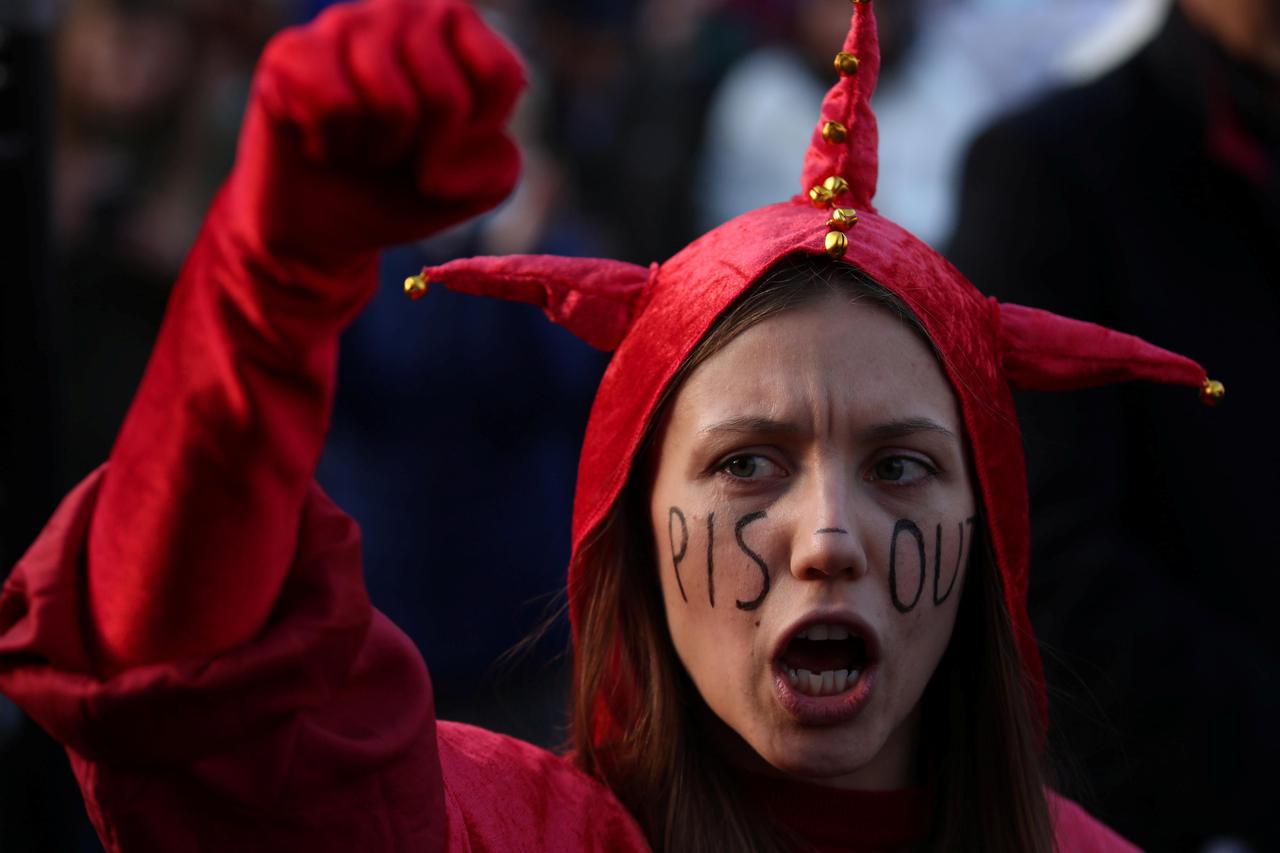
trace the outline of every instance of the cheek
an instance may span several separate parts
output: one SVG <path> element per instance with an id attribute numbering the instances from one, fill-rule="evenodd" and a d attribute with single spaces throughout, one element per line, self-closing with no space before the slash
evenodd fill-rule
<path id="1" fill-rule="evenodd" d="M 673 503 L 653 513 L 657 561 L 668 624 L 677 653 L 697 685 L 708 699 L 727 684 L 741 684 L 758 656 L 759 608 L 770 588 L 769 568 L 764 558 L 750 546 L 758 527 L 763 533 L 765 516 L 759 512 L 736 515 L 721 508 L 703 510 Z"/>
<path id="2" fill-rule="evenodd" d="M 682 564 L 686 563 L 691 545 L 691 533 L 688 514 L 682 507 L 672 504 L 663 511 L 655 510 L 653 521 L 655 549 L 664 600 L 670 612 L 673 596 L 677 594 L 682 603 L 688 604 L 688 594 L 682 576 Z M 684 572 L 689 572 L 689 566 L 684 566 Z"/>
<path id="3" fill-rule="evenodd" d="M 930 678 L 950 641 L 971 553 L 976 519 L 970 517 L 962 520 L 946 519 L 927 524 L 904 519 L 897 520 L 886 535 L 881 551 L 877 557 L 890 606 L 886 607 L 887 647 L 885 651 L 888 663 L 899 672 L 898 685 L 907 699 L 914 701 Z"/>
<path id="4" fill-rule="evenodd" d="M 772 570 L 766 559 L 767 548 L 756 543 L 769 541 L 766 511 L 760 510 L 745 513 L 727 512 L 722 507 L 697 511 L 680 504 L 672 504 L 652 513 L 657 561 L 665 603 L 669 614 L 679 605 L 696 610 L 724 610 L 750 613 L 759 608 L 772 587 Z"/>
<path id="5" fill-rule="evenodd" d="M 895 623 L 892 635 L 904 660 L 912 659 L 918 655 L 931 659 L 940 655 L 949 643 L 954 626 L 963 579 L 963 573 L 952 598 L 936 606 L 921 607 L 908 614 L 894 614 Z"/>
<path id="6" fill-rule="evenodd" d="M 908 518 L 899 518 L 887 529 L 887 533 L 873 554 L 873 564 L 881 567 L 890 602 L 898 615 L 909 617 L 954 605 L 970 555 L 976 521 L 974 516 L 963 520 L 951 519 L 922 524 Z"/>

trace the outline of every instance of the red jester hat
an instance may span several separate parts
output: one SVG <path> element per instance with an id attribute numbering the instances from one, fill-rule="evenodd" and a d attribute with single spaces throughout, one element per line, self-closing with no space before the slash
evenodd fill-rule
<path id="1" fill-rule="evenodd" d="M 1010 389 L 1069 390 L 1134 379 L 1152 380 L 1198 388 L 1205 402 L 1217 402 L 1224 390 L 1193 361 L 1122 333 L 984 296 L 936 251 L 875 211 L 872 203 L 878 172 L 878 132 L 870 101 L 879 70 L 879 49 L 871 3 L 854 0 L 851 28 L 833 63 L 838 80 L 827 93 L 803 166 L 798 196 L 746 213 L 705 234 L 664 263 L 647 268 L 611 260 L 524 256 L 469 258 L 426 269 L 405 282 L 406 292 L 416 299 L 434 282 L 458 291 L 532 303 L 589 344 L 614 353 L 595 398 L 580 458 L 572 532 L 573 555 L 568 582 L 571 621 L 577 626 L 583 595 L 583 548 L 617 501 L 654 410 L 678 367 L 726 309 L 780 260 L 793 255 L 831 256 L 860 269 L 901 298 L 920 319 L 939 352 L 944 371 L 958 399 L 1005 600 L 1041 723 L 1048 724 L 1042 667 L 1026 609 L 1029 548 L 1028 500 L 1022 446 Z M 618 683 L 609 696 L 634 695 L 634 690 Z"/>

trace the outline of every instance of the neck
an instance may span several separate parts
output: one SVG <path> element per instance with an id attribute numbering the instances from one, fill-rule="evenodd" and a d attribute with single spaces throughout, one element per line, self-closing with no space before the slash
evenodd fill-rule
<path id="1" fill-rule="evenodd" d="M 1182 8 L 1195 27 L 1209 35 L 1230 54 L 1240 60 L 1280 77 L 1280 6 L 1271 0 L 1179 0 Z"/>

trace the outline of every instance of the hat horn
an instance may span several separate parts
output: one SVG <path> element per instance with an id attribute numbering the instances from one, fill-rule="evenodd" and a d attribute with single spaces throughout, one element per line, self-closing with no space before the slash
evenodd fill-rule
<path id="1" fill-rule="evenodd" d="M 990 300 L 998 317 L 1001 347 L 1001 364 L 1007 378 L 1014 387 L 1033 390 L 1073 390 L 1131 380 L 1146 380 L 1198 388 L 1205 403 L 1215 404 L 1226 394 L 1222 383 L 1209 379 L 1201 366 L 1191 359 L 1155 346 L 1139 338 L 1090 323 L 1066 318 L 1043 310 Z"/>
<path id="2" fill-rule="evenodd" d="M 609 352 L 618 346 L 639 309 L 642 295 L 657 268 L 656 263 L 648 268 L 615 260 L 534 255 L 462 258 L 439 266 L 423 268 L 420 274 L 405 279 L 405 293 L 415 300 L 427 292 L 429 284 L 438 283 L 454 291 L 527 303 L 539 306 L 550 320 L 564 327 L 589 345 Z"/>

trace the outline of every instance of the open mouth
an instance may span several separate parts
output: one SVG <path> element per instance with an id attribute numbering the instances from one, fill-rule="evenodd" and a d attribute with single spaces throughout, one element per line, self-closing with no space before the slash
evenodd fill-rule
<path id="1" fill-rule="evenodd" d="M 851 626 L 835 623 L 815 623 L 807 626 L 795 634 L 785 646 L 779 658 L 779 663 L 791 687 L 799 693 L 810 696 L 828 696 L 840 694 L 852 689 L 871 660 L 866 641 Z"/>

